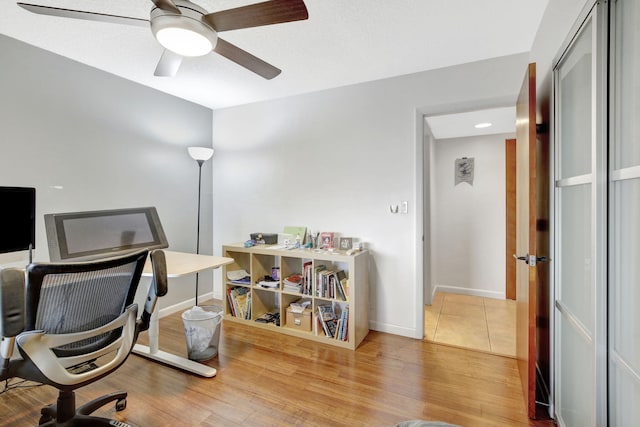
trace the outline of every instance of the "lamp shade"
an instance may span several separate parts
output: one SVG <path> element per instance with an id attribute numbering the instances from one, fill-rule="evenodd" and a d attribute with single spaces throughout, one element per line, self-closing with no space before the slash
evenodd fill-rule
<path id="1" fill-rule="evenodd" d="M 199 161 L 206 161 L 211 158 L 214 152 L 213 148 L 201 147 L 188 147 L 188 153 L 194 160 Z"/>

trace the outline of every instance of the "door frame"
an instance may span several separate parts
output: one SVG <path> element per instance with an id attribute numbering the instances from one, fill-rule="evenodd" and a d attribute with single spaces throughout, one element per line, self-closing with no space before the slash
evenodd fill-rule
<path id="1" fill-rule="evenodd" d="M 425 147 L 425 134 L 427 127 L 425 117 L 458 113 L 470 112 L 478 110 L 507 107 L 513 107 L 515 104 L 512 97 L 507 96 L 483 99 L 416 108 L 414 117 L 415 133 L 415 184 L 416 192 L 414 202 L 416 207 L 415 226 L 415 256 L 414 254 L 416 276 L 415 311 L 415 338 L 424 339 L 424 305 L 432 303 L 433 289 L 430 258 L 430 234 L 431 216 L 430 189 L 424 187 L 424 177 L 426 172 L 431 170 L 431 165 L 433 161 Z"/>

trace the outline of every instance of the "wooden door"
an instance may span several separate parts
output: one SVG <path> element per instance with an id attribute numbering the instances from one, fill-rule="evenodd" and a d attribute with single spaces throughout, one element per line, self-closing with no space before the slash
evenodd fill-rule
<path id="1" fill-rule="evenodd" d="M 529 64 L 516 106 L 516 140 L 517 176 L 516 180 L 517 190 L 516 219 L 516 250 L 519 261 L 516 266 L 516 355 L 527 411 L 530 418 L 535 418 L 536 408 L 536 372 L 535 368 L 536 358 L 536 322 L 537 271 L 535 267 L 536 249 L 536 188 L 536 97 L 535 64 Z"/>

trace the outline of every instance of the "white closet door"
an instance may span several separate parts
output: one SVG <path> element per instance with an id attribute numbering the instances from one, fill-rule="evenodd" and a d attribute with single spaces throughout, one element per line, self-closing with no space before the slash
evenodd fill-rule
<path id="1" fill-rule="evenodd" d="M 609 174 L 610 198 L 609 334 L 609 420 L 611 426 L 626 426 L 637 425 L 640 419 L 640 31 L 640 0 L 619 0 L 615 6 L 615 28 L 612 34 L 612 52 L 614 59 L 612 71 L 611 133 Z"/>
<path id="2" fill-rule="evenodd" d="M 555 223 L 556 227 L 555 250 L 555 384 L 555 410 L 559 425 L 571 427 L 601 426 L 606 415 L 606 377 L 606 361 L 602 349 L 606 348 L 606 300 L 605 219 L 606 189 L 604 156 L 605 150 L 604 126 L 603 91 L 605 83 L 601 67 L 604 62 L 603 37 L 604 23 L 603 12 L 594 7 L 554 69 L 555 101 Z"/>

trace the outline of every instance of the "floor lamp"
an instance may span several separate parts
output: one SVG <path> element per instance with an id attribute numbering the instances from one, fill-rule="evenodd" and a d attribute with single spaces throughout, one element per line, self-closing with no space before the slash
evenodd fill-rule
<path id="1" fill-rule="evenodd" d="M 214 152 L 213 148 L 201 147 L 188 147 L 188 153 L 197 163 L 199 168 L 198 181 L 198 199 L 197 234 L 197 240 L 196 253 L 199 254 L 200 233 L 201 199 L 201 183 L 202 179 L 201 177 L 202 165 L 211 158 Z M 199 291 L 198 287 L 199 281 L 199 273 L 196 273 L 196 286 L 195 305 L 198 306 L 198 297 Z"/>

